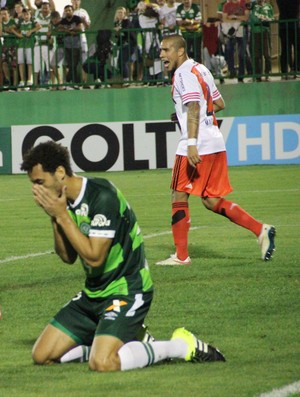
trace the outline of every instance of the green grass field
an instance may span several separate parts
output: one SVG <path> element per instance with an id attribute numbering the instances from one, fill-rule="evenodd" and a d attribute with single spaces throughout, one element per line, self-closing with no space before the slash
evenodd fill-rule
<path id="1" fill-rule="evenodd" d="M 182 397 L 254 397 L 300 380 L 300 196 L 300 167 L 296 165 L 280 166 L 230 167 L 231 181 L 235 191 L 227 197 L 238 203 L 259 220 L 276 225 L 277 230 L 276 251 L 273 260 L 267 263 L 260 260 L 260 252 L 254 235 L 205 209 L 197 198 L 191 197 L 190 204 L 193 228 L 190 233 L 190 252 L 194 263 L 187 267 L 155 267 L 155 261 L 166 258 L 173 251 L 172 236 L 170 232 L 170 170 L 162 170 L 97 174 L 112 180 L 123 192 L 135 210 L 145 238 L 146 251 L 156 289 L 154 302 L 146 322 L 156 339 L 168 339 L 175 328 L 185 326 L 201 338 L 218 346 L 226 355 L 227 363 L 194 364 L 175 362 L 128 372 L 102 374 L 89 371 L 87 364 L 66 364 L 41 367 L 31 364 L 31 349 L 35 340 L 53 314 L 83 287 L 84 276 L 79 262 L 72 266 L 65 265 L 52 252 L 52 233 L 49 220 L 33 202 L 30 185 L 25 175 L 0 176 L 0 217 L 1 221 L 0 256 L 0 301 L 3 317 L 0 323 L 0 396 L 5 397 L 101 397 Z M 288 395 L 300 396 L 299 392 Z"/>

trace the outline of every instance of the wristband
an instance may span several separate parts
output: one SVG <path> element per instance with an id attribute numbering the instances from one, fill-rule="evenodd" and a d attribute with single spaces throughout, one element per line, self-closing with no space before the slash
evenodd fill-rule
<path id="1" fill-rule="evenodd" d="M 187 146 L 196 146 L 197 144 L 197 139 L 195 138 L 189 138 L 187 141 Z"/>

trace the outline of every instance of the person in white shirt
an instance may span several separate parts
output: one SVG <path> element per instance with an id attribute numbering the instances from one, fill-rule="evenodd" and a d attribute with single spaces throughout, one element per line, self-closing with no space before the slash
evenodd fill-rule
<path id="1" fill-rule="evenodd" d="M 176 251 L 168 259 L 155 263 L 159 265 L 185 265 L 191 263 L 188 248 L 188 234 L 191 223 L 188 202 L 190 194 L 200 197 L 205 207 L 210 210 L 227 218 L 234 223 L 250 230 L 257 236 L 261 251 L 261 258 L 266 261 L 270 259 L 274 250 L 275 226 L 261 223 L 245 211 L 237 204 L 222 198 L 232 191 L 228 175 L 226 149 L 222 133 L 219 129 L 215 113 L 225 108 L 224 101 L 215 84 L 212 74 L 205 66 L 196 62 L 188 57 L 186 42 L 181 35 L 169 35 L 162 40 L 160 56 L 165 68 L 169 72 L 175 71 L 173 76 L 172 97 L 181 131 L 181 137 L 177 148 L 171 183 L 172 193 L 172 230 Z"/>
<path id="2" fill-rule="evenodd" d="M 76 15 L 80 17 L 82 21 L 83 31 L 83 32 L 89 29 L 91 25 L 91 21 L 88 13 L 85 9 L 81 8 L 81 0 L 72 0 L 71 2 L 73 6 L 74 10 L 74 15 Z M 80 37 L 81 41 L 81 58 L 82 66 L 88 57 L 88 45 L 87 38 L 85 33 L 81 33 Z M 87 83 L 87 76 L 86 72 L 82 69 L 82 77 L 83 83 Z"/>

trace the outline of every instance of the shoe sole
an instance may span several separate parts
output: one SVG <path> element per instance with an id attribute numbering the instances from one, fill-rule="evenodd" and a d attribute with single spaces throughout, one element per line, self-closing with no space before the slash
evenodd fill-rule
<path id="1" fill-rule="evenodd" d="M 275 250 L 275 246 L 274 239 L 276 234 L 276 230 L 275 227 L 271 227 L 268 233 L 268 235 L 270 243 L 267 251 L 264 257 L 264 261 L 269 261 L 272 257 L 273 253 Z"/>

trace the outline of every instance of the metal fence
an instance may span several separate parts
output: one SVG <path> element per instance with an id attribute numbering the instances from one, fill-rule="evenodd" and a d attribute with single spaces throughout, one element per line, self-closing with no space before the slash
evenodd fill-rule
<path id="1" fill-rule="evenodd" d="M 165 72 L 159 57 L 159 48 L 163 34 L 169 34 L 156 29 L 127 29 L 117 33 L 113 30 L 88 31 L 73 37 L 60 32 L 45 39 L 45 34 L 36 33 L 34 40 L 27 42 L 8 35 L 1 39 L 1 55 L 0 90 L 21 90 L 68 89 L 113 87 L 124 87 L 142 85 L 163 85 L 170 84 L 171 76 Z M 255 28 L 247 23 L 243 27 L 243 37 L 237 37 L 234 33 L 222 32 L 218 24 L 203 25 L 202 33 L 188 34 L 189 45 L 188 52 L 190 56 L 207 65 L 217 79 L 223 82 L 227 79 L 236 78 L 242 82 L 246 77 L 252 81 L 261 81 L 275 76 L 284 79 L 295 78 L 300 75 L 300 20 L 270 21 L 267 26 L 263 24 Z M 207 42 L 216 40 L 217 49 L 213 54 L 207 47 Z M 206 28 L 214 26 L 214 31 Z"/>

